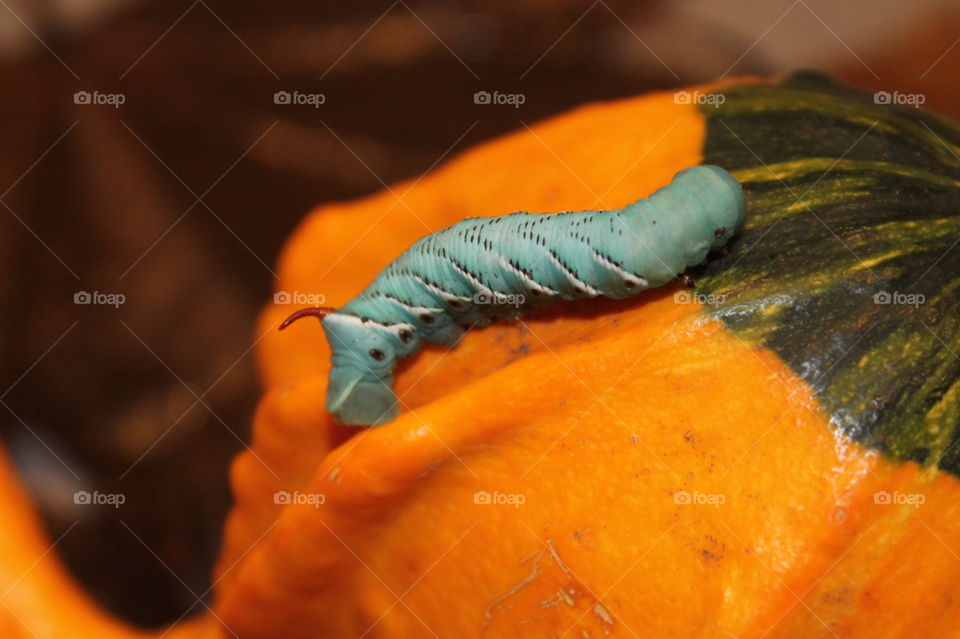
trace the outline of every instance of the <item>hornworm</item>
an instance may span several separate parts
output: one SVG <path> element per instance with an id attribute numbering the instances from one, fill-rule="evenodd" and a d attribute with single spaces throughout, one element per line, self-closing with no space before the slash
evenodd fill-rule
<path id="1" fill-rule="evenodd" d="M 745 218 L 745 206 L 740 184 L 724 169 L 708 165 L 691 167 L 678 173 L 669 185 L 620 210 L 533 214 L 521 212 L 495 217 L 469 218 L 422 238 L 382 270 L 360 294 L 341 308 L 304 308 L 287 317 L 280 329 L 307 315 L 320 318 L 333 354 L 326 401 L 327 409 L 345 424 L 378 425 L 393 420 L 400 411 L 392 383 L 397 359 L 415 354 L 425 342 L 453 348 L 468 328 L 484 326 L 498 318 L 517 317 L 530 307 L 556 302 L 603 296 L 619 300 L 667 283 L 691 266 L 702 263 L 710 250 L 723 247 Z"/>

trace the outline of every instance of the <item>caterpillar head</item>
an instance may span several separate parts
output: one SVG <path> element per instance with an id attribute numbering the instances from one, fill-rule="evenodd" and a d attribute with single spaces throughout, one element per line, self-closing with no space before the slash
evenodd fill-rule
<path id="1" fill-rule="evenodd" d="M 342 423 L 350 425 L 379 425 L 395 419 L 399 413 L 398 399 L 393 389 L 393 371 L 399 358 L 412 354 L 420 344 L 414 326 L 403 324 L 384 325 L 372 320 L 338 312 L 334 308 L 304 308 L 292 314 L 281 326 L 281 330 L 301 317 L 314 316 L 320 319 L 332 351 L 332 364 L 327 391 L 326 406 Z"/>

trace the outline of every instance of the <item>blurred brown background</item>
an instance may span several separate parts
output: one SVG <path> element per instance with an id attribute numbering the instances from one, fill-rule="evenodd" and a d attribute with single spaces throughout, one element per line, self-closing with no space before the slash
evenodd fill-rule
<path id="1" fill-rule="evenodd" d="M 286 3 L 206 0 L 0 0 L 0 239 L 2 348 L 0 392 L 2 434 L 46 518 L 58 552 L 101 603 L 138 624 L 159 625 L 189 612 L 206 588 L 228 502 L 227 464 L 244 443 L 259 392 L 251 353 L 254 316 L 274 289 L 273 266 L 284 239 L 308 209 L 325 200 L 353 198 L 421 173 L 478 142 L 588 102 L 749 73 L 780 73 L 798 68 L 820 68 L 866 89 L 921 93 L 926 107 L 960 115 L 956 78 L 960 59 L 960 11 L 952 0 L 835 2 L 827 0 L 687 0 L 683 2 L 433 1 Z M 473 94 L 480 90 L 523 94 L 523 106 L 474 104 Z M 122 506 L 75 504 L 74 492 L 123 494 Z M 277 91 L 323 96 L 323 104 L 276 104 Z M 75 304 L 84 291 L 101 303 Z"/>

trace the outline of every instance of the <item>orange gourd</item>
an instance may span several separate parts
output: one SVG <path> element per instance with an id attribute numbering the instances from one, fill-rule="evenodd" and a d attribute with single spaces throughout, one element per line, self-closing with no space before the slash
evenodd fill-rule
<path id="1" fill-rule="evenodd" d="M 302 322 L 280 334 L 274 330 L 291 308 L 269 304 L 260 318 L 258 356 L 265 392 L 254 419 L 253 442 L 230 468 L 236 504 L 228 520 L 211 613 L 175 629 L 181 637 L 231 636 L 221 624 L 240 637 L 798 637 L 959 636 L 960 605 L 954 595 L 960 576 L 960 483 L 949 469 L 899 458 L 838 431 L 825 391 L 810 382 L 772 342 L 744 331 L 679 285 L 622 301 L 581 302 L 538 312 L 519 322 L 472 331 L 455 350 L 428 349 L 399 370 L 396 387 L 407 409 L 384 427 L 356 430 L 337 425 L 323 409 L 329 351 L 319 326 Z M 393 257 L 421 235 L 470 216 L 622 206 L 669 182 L 673 174 L 709 155 L 714 115 L 661 93 L 579 109 L 474 149 L 425 177 L 360 200 L 318 207 L 295 231 L 280 260 L 281 290 L 324 294 L 329 305 L 345 303 Z M 47 636 L 137 636 L 98 612 L 62 575 L 51 554 L 15 587 L 63 599 Z M 42 549 L 41 537 L 10 477 L 2 476 L 0 495 L 23 528 L 5 534 L 0 561 L 8 580 Z M 25 598 L 0 609 L 7 636 L 26 636 L 15 620 L 38 624 L 37 605 Z M 735 297 L 737 288 L 708 270 L 697 290 Z M 743 81 L 721 91 L 763 94 L 776 86 Z"/>

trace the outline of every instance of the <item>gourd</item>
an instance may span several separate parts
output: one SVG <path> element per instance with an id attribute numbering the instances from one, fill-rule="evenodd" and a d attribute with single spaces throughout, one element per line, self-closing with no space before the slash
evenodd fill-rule
<path id="1" fill-rule="evenodd" d="M 268 305 L 260 318 L 259 366 L 266 391 L 255 416 L 253 442 L 230 469 L 237 503 L 227 522 L 210 613 L 175 631 L 187 636 L 231 636 L 218 623 L 242 637 L 575 637 L 642 636 L 775 638 L 960 635 L 960 494 L 957 429 L 960 419 L 956 273 L 960 272 L 960 127 L 952 120 L 913 108 L 874 104 L 872 97 L 806 73 L 781 80 L 736 82 L 698 89 L 714 99 L 680 104 L 667 92 L 582 108 L 472 150 L 422 179 L 351 203 L 324 205 L 309 215 L 292 236 L 280 260 L 280 290 L 325 295 L 327 303 L 340 306 L 418 237 L 463 219 L 511 210 L 619 208 L 664 186 L 679 169 L 702 163 L 721 165 L 743 184 L 749 214 L 727 253 L 693 273 L 693 289 L 679 284 L 624 300 L 584 300 L 538 310 L 520 321 L 469 332 L 455 350 L 428 348 L 396 369 L 396 390 L 407 408 L 390 424 L 358 432 L 340 425 L 323 409 L 330 354 L 321 331 L 299 323 L 280 334 L 275 329 L 293 308 Z M 17 588 L 48 570 L 45 558 Z M 56 622 L 69 637 L 69 614 Z M 59 586 L 40 586 L 53 600 Z"/>
<path id="2" fill-rule="evenodd" d="M 268 391 L 256 427 L 264 461 L 291 459 L 286 446 L 301 448 L 296 482 L 278 483 L 248 454 L 238 461 L 234 482 L 248 503 L 265 485 L 325 494 L 324 507 L 290 506 L 222 592 L 217 612 L 257 637 L 270 634 L 248 619 L 275 614 L 284 633 L 306 628 L 333 636 L 466 636 L 693 636 L 788 637 L 957 636 L 960 611 L 954 592 L 960 583 L 960 486 L 957 479 L 958 380 L 960 273 L 960 127 L 948 118 L 908 107 L 889 106 L 818 76 L 803 74 L 777 81 L 744 81 L 706 89 L 715 99 L 677 105 L 671 92 L 583 108 L 473 150 L 413 186 L 400 203 L 405 184 L 351 204 L 322 206 L 297 229 L 280 261 L 281 289 L 321 293 L 339 307 L 417 237 L 462 219 L 510 210 L 576 210 L 620 207 L 666 184 L 677 170 L 702 162 L 722 166 L 743 184 L 749 215 L 727 253 L 693 274 L 693 290 L 678 285 L 624 301 L 575 301 L 510 324 L 470 332 L 455 350 L 427 350 L 397 372 L 396 390 L 409 409 L 387 425 L 351 436 L 323 413 L 329 350 L 315 327 L 298 324 L 261 342 L 261 369 Z M 274 522 L 274 516 L 251 505 L 234 514 L 231 561 Z M 292 309 L 268 306 L 259 329 L 270 332 Z"/>

